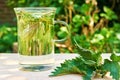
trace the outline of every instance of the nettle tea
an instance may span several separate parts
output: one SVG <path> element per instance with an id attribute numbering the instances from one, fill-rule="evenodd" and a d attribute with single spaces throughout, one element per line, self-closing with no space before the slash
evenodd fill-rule
<path id="1" fill-rule="evenodd" d="M 18 33 L 18 42 L 19 48 L 18 52 L 20 56 L 20 60 L 19 62 L 22 67 L 21 68 L 22 70 L 33 71 L 39 71 L 46 70 L 52 68 L 52 67 L 54 63 L 54 56 L 53 58 L 54 50 L 54 19 L 56 8 L 50 7 L 37 8 L 31 7 L 32 8 L 29 7 L 25 8 L 14 8 L 17 17 Z M 67 25 L 63 23 L 62 23 L 62 24 Z M 62 22 L 58 22 L 60 23 Z"/>

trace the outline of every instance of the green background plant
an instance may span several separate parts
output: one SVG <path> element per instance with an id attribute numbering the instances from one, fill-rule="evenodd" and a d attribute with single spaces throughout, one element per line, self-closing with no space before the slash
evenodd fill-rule
<path id="1" fill-rule="evenodd" d="M 14 52 L 12 50 L 13 44 L 17 39 L 17 31 L 16 27 L 10 26 L 7 24 L 3 24 L 5 25 L 0 25 L 0 52 L 5 52 L 9 53 Z"/>
<path id="2" fill-rule="evenodd" d="M 57 44 L 56 45 L 55 49 L 57 53 L 60 52 L 77 52 L 73 45 L 74 44 L 73 39 L 75 38 L 80 45 L 85 48 L 91 49 L 95 51 L 108 52 L 120 52 L 120 12 L 120 0 L 16 0 L 7 0 L 6 4 L 12 9 L 12 8 L 17 7 L 42 7 L 40 6 L 49 7 L 55 7 L 57 8 L 55 21 L 56 20 L 61 20 L 65 21 L 69 24 L 71 31 L 71 38 L 66 41 L 65 43 Z M 55 30 L 56 32 L 56 36 L 57 38 L 61 38 L 65 36 L 64 35 L 65 33 L 60 29 L 56 28 Z M 57 24 L 56 26 L 58 26 Z M 2 52 L 1 50 L 0 52 Z"/>

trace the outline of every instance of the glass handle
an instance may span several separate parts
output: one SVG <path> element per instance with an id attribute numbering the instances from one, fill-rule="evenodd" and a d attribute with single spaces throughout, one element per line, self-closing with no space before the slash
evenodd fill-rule
<path id="1" fill-rule="evenodd" d="M 69 26 L 66 22 L 62 21 L 54 21 L 54 24 L 60 24 L 65 25 L 65 26 L 67 30 L 65 32 L 67 33 L 67 37 L 66 37 L 62 39 L 54 40 L 56 42 L 62 42 L 66 40 L 70 37 L 70 31 Z"/>

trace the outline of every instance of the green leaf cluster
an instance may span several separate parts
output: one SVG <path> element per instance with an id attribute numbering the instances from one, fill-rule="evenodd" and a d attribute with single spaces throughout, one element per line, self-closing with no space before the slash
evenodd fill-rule
<path id="1" fill-rule="evenodd" d="M 79 51 L 79 56 L 73 59 L 69 60 L 65 60 L 65 62 L 60 64 L 62 65 L 61 66 L 56 68 L 52 73 L 50 76 L 57 76 L 61 75 L 68 74 L 72 73 L 79 74 L 83 75 L 83 80 L 93 80 L 91 79 L 98 75 L 103 78 L 108 72 L 110 72 L 110 76 L 111 75 L 113 79 L 118 80 L 120 80 L 120 66 L 119 62 L 120 60 L 120 56 L 115 55 L 117 54 L 112 53 L 110 59 L 111 60 L 107 59 L 103 60 L 103 63 L 102 60 L 101 54 L 103 53 L 97 52 L 96 53 L 91 51 L 92 50 L 85 49 L 78 45 L 78 43 L 76 43 L 77 47 L 77 48 Z"/>
<path id="2" fill-rule="evenodd" d="M 77 41 L 82 47 L 94 50 L 95 51 L 108 52 L 120 52 L 120 28 L 119 30 L 120 22 L 119 16 L 120 12 L 120 6 L 119 8 L 120 1 L 116 0 L 77 0 L 16 0 L 7 0 L 5 4 L 9 6 L 8 7 L 12 8 L 12 11 L 14 7 L 57 7 L 55 20 L 61 20 L 65 21 L 70 25 L 71 29 L 71 41 L 74 43 L 72 40 L 77 37 Z M 72 50 L 65 44 L 68 47 L 64 48 L 60 47 L 61 48 L 56 47 L 55 51 L 56 53 L 63 52 L 67 53 L 74 52 L 74 53 L 78 51 L 77 50 L 73 45 L 70 45 L 72 49 Z M 58 29 L 55 30 L 55 37 L 59 39 L 66 37 L 66 32 L 60 29 L 60 27 L 54 27 Z M 29 15 L 25 15 L 29 18 L 31 17 Z M 67 44 L 71 43 L 72 44 L 70 41 L 66 41 L 68 42 Z M 22 21 L 23 22 L 22 24 L 26 23 Z M 32 18 L 34 18 L 33 16 Z M 93 31 L 93 33 L 91 32 Z M 112 34 L 111 32 L 112 30 Z M 94 28 L 91 28 L 92 27 Z M 92 36 L 91 34 L 92 33 Z M 86 34 L 88 35 L 85 35 Z"/>

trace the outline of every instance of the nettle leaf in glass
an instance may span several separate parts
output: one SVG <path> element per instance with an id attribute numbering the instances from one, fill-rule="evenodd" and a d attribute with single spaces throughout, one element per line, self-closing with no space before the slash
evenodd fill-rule
<path id="1" fill-rule="evenodd" d="M 18 21 L 18 31 L 19 35 L 18 33 L 19 49 L 19 53 L 22 55 L 34 56 L 35 55 L 42 55 L 47 54 L 52 52 L 52 47 L 53 45 L 51 41 L 52 41 L 54 35 L 53 31 L 54 33 L 53 28 L 53 22 L 54 14 L 48 11 L 48 13 L 44 13 L 44 10 L 42 14 L 42 12 L 34 12 L 27 10 L 29 11 L 20 10 L 22 11 L 16 12 Z M 48 14 L 50 15 L 47 15 Z"/>

